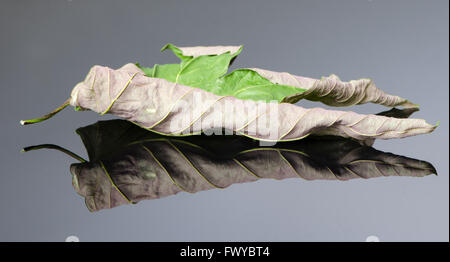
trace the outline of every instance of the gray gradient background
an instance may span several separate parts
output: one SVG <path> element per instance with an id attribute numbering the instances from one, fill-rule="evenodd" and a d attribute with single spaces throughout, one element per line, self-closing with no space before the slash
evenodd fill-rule
<path id="1" fill-rule="evenodd" d="M 0 241 L 63 241 L 68 235 L 77 235 L 81 241 L 364 241 L 368 235 L 376 235 L 383 241 L 449 241 L 449 73 L 449 23 L 448 1 L 378 1 L 152 1 L 11 1 L 1 1 L 0 14 L 0 110 L 1 118 Z M 395 177 L 344 182 L 288 180 L 280 181 L 268 180 L 236 185 L 224 190 L 214 190 L 192 194 L 182 193 L 178 195 L 95 213 L 88 212 L 82 198 L 72 189 L 69 165 L 74 161 L 54 150 L 20 154 L 21 147 L 41 143 L 57 143 L 85 155 L 80 139 L 73 133 L 76 128 L 106 118 L 91 112 L 77 112 L 67 109 L 47 122 L 25 127 L 19 125 L 19 119 L 34 117 L 47 112 L 64 101 L 75 84 L 84 78 L 90 67 L 95 64 L 118 67 L 128 62 L 147 64 L 176 62 L 177 58 L 170 53 L 160 53 L 159 49 L 167 42 L 185 46 L 194 45 L 244 44 L 245 48 L 232 68 L 253 66 L 317 78 L 334 73 L 347 80 L 364 77 L 373 77 L 378 87 L 390 93 L 403 96 L 421 105 L 421 110 L 412 116 L 434 123 L 441 121 L 439 128 L 432 134 L 374 143 L 377 149 L 429 161 L 435 165 L 439 175 L 422 178 Z M 375 113 L 386 109 L 377 105 L 363 105 L 347 109 L 363 113 Z M 323 106 L 313 102 L 300 102 L 304 107 Z"/>

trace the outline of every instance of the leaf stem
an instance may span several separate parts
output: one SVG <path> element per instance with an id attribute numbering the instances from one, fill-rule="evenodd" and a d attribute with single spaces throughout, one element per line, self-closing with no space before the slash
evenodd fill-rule
<path id="1" fill-rule="evenodd" d="M 22 125 L 34 124 L 35 123 L 41 122 L 48 119 L 52 117 L 59 112 L 69 105 L 70 105 L 70 98 L 69 98 L 60 106 L 51 112 L 46 115 L 45 115 L 40 118 L 28 120 L 21 120 L 20 123 Z"/>
<path id="2" fill-rule="evenodd" d="M 27 152 L 35 150 L 44 149 L 52 149 L 60 151 L 83 163 L 87 162 L 85 159 L 74 153 L 73 152 L 66 149 L 57 145 L 51 144 L 41 144 L 39 145 L 31 146 L 23 148 L 21 151 L 23 152 Z"/>

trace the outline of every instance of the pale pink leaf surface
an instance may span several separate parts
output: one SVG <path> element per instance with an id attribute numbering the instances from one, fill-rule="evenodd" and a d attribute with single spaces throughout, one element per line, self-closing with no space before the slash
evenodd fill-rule
<path id="1" fill-rule="evenodd" d="M 196 57 L 206 55 L 218 55 L 230 52 L 230 54 L 233 54 L 239 51 L 239 49 L 243 47 L 241 46 L 197 46 L 193 47 L 176 47 L 181 50 L 182 54 L 182 55 Z"/>
<path id="2" fill-rule="evenodd" d="M 348 111 L 327 110 L 322 108 L 305 108 L 287 103 L 270 103 L 242 100 L 227 96 L 218 96 L 200 89 L 181 85 L 157 78 L 146 77 L 141 70 L 133 64 L 128 64 L 117 70 L 101 66 L 94 66 L 89 73 L 84 81 L 76 85 L 71 94 L 71 105 L 94 111 L 101 114 L 109 113 L 130 121 L 144 128 L 160 133 L 170 135 L 180 135 L 195 134 L 209 129 L 224 128 L 255 139 L 266 141 L 287 141 L 301 139 L 311 134 L 320 135 L 334 135 L 367 141 L 377 138 L 383 139 L 400 138 L 431 132 L 436 128 L 421 119 L 402 119 L 373 115 L 363 115 Z M 233 105 L 233 111 L 227 110 L 227 105 Z M 263 128 L 267 126 L 271 127 L 270 132 Z"/>
<path id="3" fill-rule="evenodd" d="M 377 88 L 372 80 L 367 78 L 345 82 L 341 81 L 337 75 L 331 75 L 320 79 L 316 79 L 294 75 L 286 72 L 277 72 L 256 68 L 250 68 L 273 83 L 292 86 L 304 89 L 308 89 L 305 92 L 289 96 L 284 99 L 284 102 L 294 103 L 302 99 L 318 101 L 331 106 L 350 106 L 359 104 L 370 103 L 368 102 L 379 104 L 390 107 L 401 106 L 406 108 L 418 106 L 401 97 L 388 94 Z"/>

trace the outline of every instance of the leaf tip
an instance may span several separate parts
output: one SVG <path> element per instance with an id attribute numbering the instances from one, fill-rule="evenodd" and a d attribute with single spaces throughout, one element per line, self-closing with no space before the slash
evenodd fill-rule
<path id="1" fill-rule="evenodd" d="M 167 43 L 167 44 L 163 46 L 160 50 L 160 52 L 162 52 L 167 49 L 172 45 L 171 43 Z"/>
<path id="2" fill-rule="evenodd" d="M 244 46 L 245 45 L 241 44 L 240 47 L 236 53 L 238 54 L 243 50 Z"/>
<path id="3" fill-rule="evenodd" d="M 417 104 L 411 102 L 407 100 L 402 104 L 403 107 L 408 108 L 419 108 L 420 106 L 421 105 Z"/>

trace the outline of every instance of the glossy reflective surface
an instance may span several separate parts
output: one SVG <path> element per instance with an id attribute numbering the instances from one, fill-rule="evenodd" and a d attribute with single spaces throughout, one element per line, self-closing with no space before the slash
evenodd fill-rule
<path id="1" fill-rule="evenodd" d="M 4 0 L 0 9 L 2 40 L 0 44 L 1 127 L 0 226 L 0 241 L 63 241 L 69 236 L 76 236 L 82 241 L 357 241 L 365 241 L 368 236 L 376 236 L 382 241 L 449 241 L 449 164 L 448 1 L 376 1 L 257 1 L 242 0 L 237 3 L 226 1 L 196 0 L 189 4 L 180 4 L 169 1 L 28 1 Z M 146 65 L 176 63 L 176 57 L 156 51 L 168 42 L 186 46 L 223 44 L 236 45 L 243 44 L 245 51 L 234 65 L 252 66 L 318 78 L 334 73 L 347 80 L 363 77 L 371 77 L 378 87 L 389 93 L 402 96 L 421 105 L 421 110 L 412 116 L 434 123 L 440 120 L 440 126 L 431 134 L 399 140 L 376 141 L 373 147 L 379 151 L 427 161 L 436 168 L 438 176 L 430 175 L 425 177 L 393 176 L 370 179 L 352 179 L 344 182 L 335 180 L 263 179 L 249 183 L 236 183 L 223 190 L 217 189 L 200 191 L 194 194 L 181 192 L 171 196 L 91 213 L 73 187 L 70 165 L 76 161 L 63 154 L 48 150 L 20 153 L 22 147 L 43 143 L 53 143 L 64 147 L 87 159 L 87 155 L 78 135 L 72 133 L 76 128 L 109 119 L 90 112 L 78 112 L 68 109 L 45 123 L 23 127 L 17 122 L 50 111 L 67 98 L 71 89 L 85 76 L 92 65 L 99 64 L 116 68 L 128 62 L 138 62 Z M 385 110 L 380 106 L 367 104 L 343 109 L 365 114 Z M 309 108 L 323 105 L 305 101 L 298 104 Z"/>
<path id="2" fill-rule="evenodd" d="M 280 179 L 291 178 L 299 178 L 307 180 L 334 180 L 365 179 L 383 176 L 401 176 L 422 177 L 436 172 L 433 166 L 427 162 L 383 152 L 351 140 L 334 137 L 310 137 L 299 141 L 279 143 L 273 146 L 260 146 L 258 142 L 244 137 L 236 136 L 214 136 L 168 137 L 151 133 L 123 120 L 111 120 L 96 123 L 76 130 L 83 140 L 89 156 L 89 162 L 71 165 L 74 189 L 86 199 L 88 210 L 95 211 L 147 199 L 153 199 L 175 194 L 182 191 L 190 193 L 211 189 L 223 189 L 235 183 L 251 182 L 264 178 Z"/>

